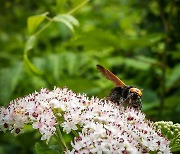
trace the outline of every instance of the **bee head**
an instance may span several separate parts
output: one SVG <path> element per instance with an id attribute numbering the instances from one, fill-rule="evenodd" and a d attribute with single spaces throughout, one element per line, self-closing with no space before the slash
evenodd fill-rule
<path id="1" fill-rule="evenodd" d="M 134 87 L 129 89 L 129 93 L 132 94 L 137 97 L 141 98 L 142 94 L 142 91 L 139 89 Z"/>

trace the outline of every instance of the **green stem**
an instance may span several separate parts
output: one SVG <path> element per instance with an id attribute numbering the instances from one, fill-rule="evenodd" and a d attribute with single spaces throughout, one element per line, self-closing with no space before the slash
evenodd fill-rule
<path id="1" fill-rule="evenodd" d="M 169 37 L 168 32 L 169 34 L 169 24 L 165 16 L 164 10 L 163 9 L 162 0 L 157 0 L 157 3 L 159 7 L 160 16 L 162 23 L 163 28 L 167 38 L 166 39 L 164 43 L 166 44 L 166 46 L 161 57 L 162 57 L 161 59 L 162 63 L 161 72 L 162 70 L 161 77 L 161 91 L 160 102 L 159 115 L 159 119 L 161 119 L 163 112 L 165 100 L 166 92 L 166 85 L 165 87 L 166 79 L 166 71 L 167 55 L 167 51 L 169 43 L 170 38 Z"/>
<path id="2" fill-rule="evenodd" d="M 68 14 L 72 14 L 82 7 L 90 1 L 91 0 L 86 0 L 79 5 L 74 8 L 67 13 Z"/>
<path id="3" fill-rule="evenodd" d="M 54 136 L 56 140 L 57 140 L 60 145 L 61 143 L 61 142 L 58 135 L 55 134 Z"/>
<path id="4" fill-rule="evenodd" d="M 38 35 L 47 28 L 49 27 L 49 26 L 53 21 L 54 20 L 48 17 L 45 18 L 50 21 L 48 23 L 43 26 L 45 27 L 43 27 L 38 31 L 37 31 L 35 35 L 37 36 Z M 87 0 L 83 2 L 79 5 L 68 12 L 67 14 L 72 14 L 82 7 L 90 1 L 91 0 Z"/>
<path id="5" fill-rule="evenodd" d="M 37 36 L 38 35 L 47 28 L 48 28 L 50 24 L 51 24 L 53 20 L 50 20 L 47 24 L 43 25 L 45 26 L 43 27 L 38 31 L 37 31 L 35 35 Z"/>
<path id="6" fill-rule="evenodd" d="M 75 130 L 72 130 L 72 132 L 77 138 L 78 134 Z"/>
<path id="7" fill-rule="evenodd" d="M 61 142 L 66 149 L 68 149 L 68 148 L 65 142 L 63 137 L 59 126 L 56 127 L 56 128 L 58 136 Z"/>

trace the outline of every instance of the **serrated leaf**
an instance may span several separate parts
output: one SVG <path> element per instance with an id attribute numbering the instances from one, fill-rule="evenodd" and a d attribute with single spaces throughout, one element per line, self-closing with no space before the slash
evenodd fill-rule
<path id="1" fill-rule="evenodd" d="M 31 16 L 28 18 L 27 23 L 28 28 L 28 32 L 30 35 L 34 33 L 39 25 L 43 22 L 48 13 L 49 12 L 45 12 L 45 13 L 39 15 Z"/>
<path id="2" fill-rule="evenodd" d="M 73 32 L 74 32 L 74 26 L 78 26 L 79 24 L 78 20 L 72 16 L 68 14 L 61 14 L 63 15 L 58 15 L 53 18 L 54 21 L 56 22 L 60 22 L 64 24 Z"/>

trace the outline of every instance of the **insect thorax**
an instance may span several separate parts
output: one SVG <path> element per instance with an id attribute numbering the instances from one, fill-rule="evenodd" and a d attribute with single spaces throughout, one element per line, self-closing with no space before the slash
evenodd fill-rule
<path id="1" fill-rule="evenodd" d="M 127 86 L 123 88 L 121 87 L 116 87 L 112 89 L 108 97 L 108 99 L 117 104 L 118 105 L 122 103 L 123 101 L 124 103 L 124 100 L 128 97 L 129 91 L 129 89 L 133 86 Z"/>

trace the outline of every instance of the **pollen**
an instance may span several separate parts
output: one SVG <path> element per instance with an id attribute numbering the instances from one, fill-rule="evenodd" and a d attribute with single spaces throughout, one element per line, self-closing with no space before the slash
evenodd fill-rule
<path id="1" fill-rule="evenodd" d="M 14 112 L 17 114 L 23 114 L 24 113 L 21 108 L 17 108 L 17 110 L 16 108 Z"/>

